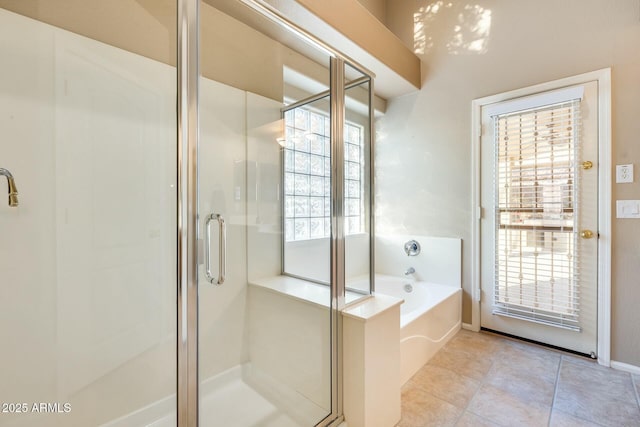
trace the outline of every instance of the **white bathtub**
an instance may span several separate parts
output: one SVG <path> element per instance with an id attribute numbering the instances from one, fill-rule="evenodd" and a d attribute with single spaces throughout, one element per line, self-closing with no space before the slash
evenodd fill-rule
<path id="1" fill-rule="evenodd" d="M 404 384 L 409 379 L 451 338 L 461 329 L 461 307 L 462 289 L 454 286 L 423 282 L 414 282 L 401 278 L 376 274 L 375 292 L 405 299 L 401 307 L 401 318 L 400 322 L 401 332 L 401 383 Z M 407 283 L 412 284 L 412 292 L 406 292 L 404 288 Z"/>

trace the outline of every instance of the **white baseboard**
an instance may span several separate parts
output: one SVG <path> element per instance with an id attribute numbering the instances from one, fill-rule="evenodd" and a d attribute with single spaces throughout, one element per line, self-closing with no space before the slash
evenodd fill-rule
<path id="1" fill-rule="evenodd" d="M 625 363 L 612 360 L 611 360 L 610 364 L 611 368 L 622 371 L 637 375 L 640 375 L 640 367 L 633 365 Z"/>
<path id="2" fill-rule="evenodd" d="M 478 332 L 474 327 L 473 325 L 469 323 L 464 323 L 463 321 L 462 325 L 462 329 L 468 330 L 471 331 Z"/>

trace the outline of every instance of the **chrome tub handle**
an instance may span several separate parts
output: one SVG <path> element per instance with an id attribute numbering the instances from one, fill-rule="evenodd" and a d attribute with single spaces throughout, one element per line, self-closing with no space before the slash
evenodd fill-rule
<path id="1" fill-rule="evenodd" d="M 205 236 L 205 274 L 208 281 L 213 284 L 220 285 L 224 283 L 226 275 L 226 223 L 223 217 L 219 214 L 211 213 L 206 218 L 205 225 L 206 229 Z M 219 274 L 217 278 L 212 275 L 210 254 L 211 250 L 211 224 L 214 220 L 218 222 L 219 228 Z"/>

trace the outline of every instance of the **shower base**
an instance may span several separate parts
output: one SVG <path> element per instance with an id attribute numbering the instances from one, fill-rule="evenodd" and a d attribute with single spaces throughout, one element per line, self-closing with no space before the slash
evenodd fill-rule
<path id="1" fill-rule="evenodd" d="M 265 376 L 252 372 L 250 364 L 236 366 L 202 382 L 200 386 L 200 425 L 206 426 L 269 427 L 304 427 L 315 424 L 329 412 L 294 391 L 286 388 Z M 176 397 L 173 395 L 103 425 L 101 427 L 176 427 Z"/>

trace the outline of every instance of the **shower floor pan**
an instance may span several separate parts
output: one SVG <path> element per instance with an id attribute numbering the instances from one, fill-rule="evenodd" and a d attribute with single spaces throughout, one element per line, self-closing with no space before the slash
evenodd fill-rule
<path id="1" fill-rule="evenodd" d="M 315 424 L 329 413 L 294 391 L 288 389 L 268 378 L 257 375 L 251 371 L 250 363 L 234 367 L 201 383 L 200 388 L 201 398 L 200 403 L 200 425 L 207 426 L 262 427 L 304 427 Z M 176 399 L 173 395 L 103 425 L 101 427 L 176 427 Z"/>

